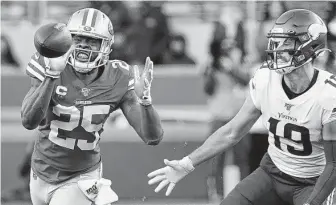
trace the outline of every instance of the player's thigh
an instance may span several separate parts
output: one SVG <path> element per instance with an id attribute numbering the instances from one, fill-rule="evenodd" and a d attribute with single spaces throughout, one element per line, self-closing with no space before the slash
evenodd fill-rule
<path id="1" fill-rule="evenodd" d="M 256 204 L 260 205 L 265 204 L 269 205 L 270 204 L 275 205 L 282 204 L 280 198 L 276 194 L 273 187 L 271 178 L 263 169 L 259 168 L 256 170 L 239 183 L 229 194 L 221 203 L 221 205 L 249 205 Z"/>
<path id="2" fill-rule="evenodd" d="M 30 173 L 30 180 L 29 184 L 30 190 L 30 194 L 31 200 L 33 205 L 47 205 L 47 202 L 49 185 L 45 182 L 39 178 L 38 178 L 36 174 L 31 170 Z"/>
<path id="3" fill-rule="evenodd" d="M 76 205 L 74 204 L 83 205 L 91 205 L 92 203 L 84 194 L 79 188 L 76 182 L 72 182 L 74 183 L 69 183 L 56 189 L 51 196 L 50 200 L 49 205 Z"/>

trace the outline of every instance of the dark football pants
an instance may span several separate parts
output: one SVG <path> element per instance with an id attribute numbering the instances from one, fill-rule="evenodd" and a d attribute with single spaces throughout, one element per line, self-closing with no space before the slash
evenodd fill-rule
<path id="1" fill-rule="evenodd" d="M 251 174 L 239 183 L 229 194 L 221 203 L 221 205 L 254 205 L 252 204 L 261 205 L 280 205 L 284 204 L 277 194 L 273 188 L 271 177 L 262 169 L 258 168 Z"/>
<path id="2" fill-rule="evenodd" d="M 294 205 L 300 205 L 304 204 L 310 195 L 318 178 L 319 177 L 309 178 L 308 179 L 293 177 L 288 175 L 280 171 L 274 164 L 267 153 L 266 153 L 262 160 L 260 167 L 238 184 L 221 203 L 221 205 Z"/>

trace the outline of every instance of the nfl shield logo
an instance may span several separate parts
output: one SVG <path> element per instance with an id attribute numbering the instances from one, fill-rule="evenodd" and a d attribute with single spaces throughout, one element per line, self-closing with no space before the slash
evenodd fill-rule
<path id="1" fill-rule="evenodd" d="M 290 110 L 293 105 L 291 104 L 285 103 L 286 110 L 289 111 L 290 111 Z"/>
<path id="2" fill-rule="evenodd" d="M 86 98 L 88 96 L 91 89 L 87 88 L 82 88 L 81 92 Z"/>
<path id="3" fill-rule="evenodd" d="M 90 188 L 86 190 L 87 194 L 91 194 L 96 195 L 98 194 L 97 182 L 96 181 L 94 185 L 91 186 L 93 187 L 90 187 Z"/>

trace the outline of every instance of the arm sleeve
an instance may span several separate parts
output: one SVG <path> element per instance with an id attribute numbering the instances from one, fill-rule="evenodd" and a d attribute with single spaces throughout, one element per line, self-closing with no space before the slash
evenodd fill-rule
<path id="1" fill-rule="evenodd" d="M 325 86 L 322 88 L 320 94 L 318 98 L 319 99 L 319 103 L 323 109 L 322 118 L 322 125 L 332 122 L 336 120 L 336 88 L 333 84 L 335 83 L 333 74 L 332 76 L 330 76 L 325 80 Z M 334 82 L 332 83 L 326 83 L 326 82 L 330 81 Z"/>
<path id="2" fill-rule="evenodd" d="M 31 58 L 26 68 L 26 72 L 29 76 L 37 79 L 41 81 L 43 81 L 45 77 L 45 64 L 46 66 L 45 58 L 36 52 Z"/>
<path id="3" fill-rule="evenodd" d="M 157 145 L 162 139 L 164 133 L 162 128 L 160 119 L 158 113 L 152 105 L 147 106 L 143 106 L 138 103 L 136 95 L 133 90 L 128 90 L 124 97 L 121 104 L 121 108 L 127 120 L 137 133 L 144 142 L 149 145 Z"/>
<path id="4" fill-rule="evenodd" d="M 324 148 L 326 159 L 326 164 L 325 168 L 323 172 L 318 179 L 315 185 L 314 189 L 309 198 L 307 201 L 308 204 L 313 205 L 321 205 L 332 191 L 335 187 L 336 183 L 336 141 L 326 141 L 325 139 L 324 144 Z"/>
<path id="5" fill-rule="evenodd" d="M 260 91 L 260 86 L 257 84 L 259 76 L 258 71 L 257 71 L 254 76 L 250 79 L 249 84 L 249 90 L 251 97 L 252 101 L 254 104 L 256 108 L 260 110 L 261 108 L 259 93 Z"/>
<path id="6" fill-rule="evenodd" d="M 267 88 L 268 84 L 270 80 L 270 72 L 271 72 L 267 67 L 266 69 L 263 65 L 255 71 L 254 75 L 251 79 L 249 83 L 249 92 L 251 96 L 252 100 L 254 104 L 257 109 L 261 110 L 261 106 L 264 95 L 265 97 L 265 92 Z"/>
<path id="7" fill-rule="evenodd" d="M 322 124 L 324 125 L 328 123 L 332 122 L 336 120 L 336 107 L 332 109 L 326 109 L 323 111 L 322 120 Z"/>

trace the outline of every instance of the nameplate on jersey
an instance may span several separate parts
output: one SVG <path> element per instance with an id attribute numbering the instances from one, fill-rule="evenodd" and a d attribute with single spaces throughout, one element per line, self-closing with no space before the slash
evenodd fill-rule
<path id="1" fill-rule="evenodd" d="M 76 100 L 73 102 L 77 105 L 87 105 L 92 104 L 92 101 L 80 100 Z"/>

